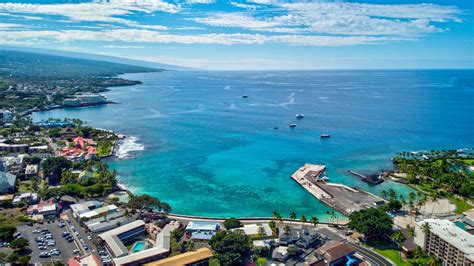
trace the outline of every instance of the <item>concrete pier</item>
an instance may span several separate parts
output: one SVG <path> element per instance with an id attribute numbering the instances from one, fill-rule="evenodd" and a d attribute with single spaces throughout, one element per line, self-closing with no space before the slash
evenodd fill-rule
<path id="1" fill-rule="evenodd" d="M 319 177 L 324 173 L 326 167 L 323 165 L 306 164 L 293 173 L 292 178 L 294 180 L 323 203 L 347 216 L 356 211 L 385 204 L 385 200 L 379 197 L 361 189 L 347 186 L 343 184 L 326 182 Z"/>

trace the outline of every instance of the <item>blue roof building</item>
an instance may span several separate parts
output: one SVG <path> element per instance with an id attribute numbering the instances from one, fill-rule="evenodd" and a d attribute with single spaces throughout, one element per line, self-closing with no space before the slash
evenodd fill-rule
<path id="1" fill-rule="evenodd" d="M 191 239 L 196 240 L 206 241 L 211 239 L 220 229 L 220 223 L 214 222 L 194 221 L 190 221 L 186 227 L 187 234 L 191 234 Z"/>

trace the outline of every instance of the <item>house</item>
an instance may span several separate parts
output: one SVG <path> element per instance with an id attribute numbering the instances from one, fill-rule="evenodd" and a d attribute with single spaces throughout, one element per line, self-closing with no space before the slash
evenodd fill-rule
<path id="1" fill-rule="evenodd" d="M 279 241 L 281 245 L 286 246 L 293 244 L 300 248 L 307 248 L 316 246 L 317 244 L 321 242 L 319 235 L 314 228 L 307 227 L 307 226 L 300 225 L 296 226 L 290 227 L 290 231 L 286 234 L 283 229 L 278 230 L 280 231 Z"/>
<path id="2" fill-rule="evenodd" d="M 80 219 L 80 215 L 82 214 L 101 207 L 105 205 L 105 203 L 100 201 L 93 200 L 91 201 L 82 202 L 80 203 L 74 204 L 70 206 L 72 210 L 73 215 L 76 219 Z"/>
<path id="3" fill-rule="evenodd" d="M 196 241 L 207 241 L 211 239 L 220 229 L 220 223 L 214 222 L 194 221 L 190 221 L 186 227 L 186 233 L 189 238 Z"/>
<path id="4" fill-rule="evenodd" d="M 330 242 L 317 249 L 316 253 L 324 257 L 324 262 L 325 260 L 326 265 L 330 266 L 337 265 L 345 265 L 348 259 L 355 254 L 356 250 L 350 246 L 344 243 L 340 242 Z"/>
<path id="5" fill-rule="evenodd" d="M 12 202 L 12 203 L 13 206 L 17 206 L 22 201 L 28 204 L 33 204 L 38 202 L 39 198 L 37 193 L 29 192 L 25 193 L 22 193 L 14 198 Z"/>
<path id="6" fill-rule="evenodd" d="M 0 122 L 3 123 L 11 123 L 13 120 L 13 113 L 10 111 L 5 109 L 1 109 L 0 112 Z"/>
<path id="7" fill-rule="evenodd" d="M 29 215 L 40 215 L 44 217 L 44 218 L 57 216 L 58 212 L 58 204 L 52 201 L 46 201 L 48 202 L 43 202 L 38 204 L 32 205 L 28 207 L 27 211 Z"/>
<path id="8" fill-rule="evenodd" d="M 276 261 L 282 262 L 284 263 L 289 258 L 290 254 L 288 251 L 288 247 L 286 246 L 279 246 L 275 248 L 272 253 L 272 259 Z"/>
<path id="9" fill-rule="evenodd" d="M 14 175 L 6 171 L 4 165 L 0 161 L 0 193 L 4 194 L 5 193 L 11 193 L 15 192 L 15 190 L 17 179 L 16 175 Z"/>
<path id="10" fill-rule="evenodd" d="M 31 165 L 27 165 L 25 169 L 25 175 L 29 176 L 33 176 L 38 174 L 39 169 L 39 165 L 37 164 L 33 164 Z"/>
<path id="11" fill-rule="evenodd" d="M 101 266 L 102 264 L 99 259 L 97 255 L 93 254 L 88 254 L 81 257 L 74 257 L 68 260 L 68 266 L 85 266 L 83 265 L 92 266 Z"/>
<path id="12" fill-rule="evenodd" d="M 270 236 L 272 235 L 272 231 L 268 223 L 264 223 L 262 224 L 245 224 L 243 225 L 245 226 L 233 229 L 232 230 L 232 231 L 237 230 L 242 230 L 246 235 L 251 236 L 258 236 L 261 232 L 262 230 L 263 236 L 264 237 Z"/>

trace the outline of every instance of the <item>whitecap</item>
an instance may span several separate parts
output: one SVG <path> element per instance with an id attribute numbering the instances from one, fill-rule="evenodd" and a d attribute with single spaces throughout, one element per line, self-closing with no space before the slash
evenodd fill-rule
<path id="1" fill-rule="evenodd" d="M 120 159 L 124 159 L 132 157 L 132 153 L 139 151 L 143 151 L 146 147 L 144 145 L 139 143 L 138 140 L 139 140 L 137 137 L 133 136 L 128 136 L 118 144 L 118 147 L 115 152 L 115 156 Z"/>

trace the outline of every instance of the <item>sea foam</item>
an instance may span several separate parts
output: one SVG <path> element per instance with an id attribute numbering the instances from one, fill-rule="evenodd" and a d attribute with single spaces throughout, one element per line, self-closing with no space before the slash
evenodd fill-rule
<path id="1" fill-rule="evenodd" d="M 123 140 L 119 143 L 118 148 L 115 153 L 116 157 L 120 159 L 124 159 L 129 158 L 132 156 L 133 152 L 142 151 L 145 149 L 144 145 L 139 143 L 138 142 L 138 138 L 134 136 L 128 136 Z"/>

